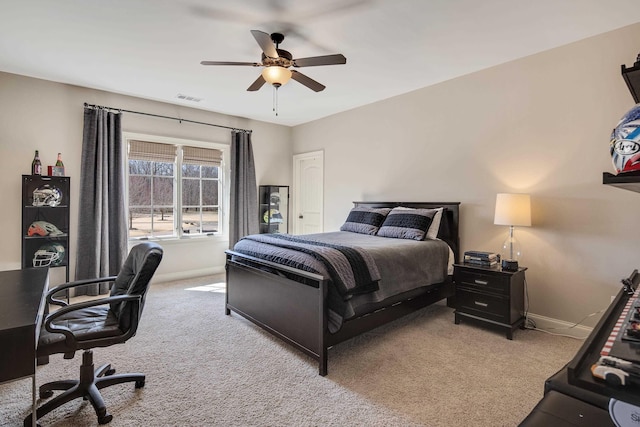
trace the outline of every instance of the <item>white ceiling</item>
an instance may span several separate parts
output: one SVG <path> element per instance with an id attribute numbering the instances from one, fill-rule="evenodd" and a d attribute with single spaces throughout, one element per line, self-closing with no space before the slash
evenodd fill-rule
<path id="1" fill-rule="evenodd" d="M 303 123 L 420 88 L 640 21 L 640 8 L 635 0 L 233 0 L 0 0 L 0 70 L 45 79 L 291 126 Z M 266 84 L 259 92 L 247 92 L 246 88 L 259 76 L 260 68 L 200 65 L 201 60 L 260 62 L 261 50 L 251 34 L 252 28 L 266 32 L 283 32 L 286 37 L 280 48 L 290 51 L 295 58 L 341 53 L 347 57 L 347 64 L 297 69 L 328 87 L 318 94 L 292 80 L 278 91 L 279 117 L 273 113 L 273 89 Z M 203 99 L 198 103 L 176 99 L 177 93 Z"/>

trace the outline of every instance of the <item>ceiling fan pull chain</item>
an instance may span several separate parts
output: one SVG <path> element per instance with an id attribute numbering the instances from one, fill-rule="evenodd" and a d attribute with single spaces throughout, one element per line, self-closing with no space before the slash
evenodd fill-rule
<path id="1" fill-rule="evenodd" d="M 276 116 L 278 116 L 278 87 L 274 85 L 273 98 L 273 111 L 274 111 Z"/>

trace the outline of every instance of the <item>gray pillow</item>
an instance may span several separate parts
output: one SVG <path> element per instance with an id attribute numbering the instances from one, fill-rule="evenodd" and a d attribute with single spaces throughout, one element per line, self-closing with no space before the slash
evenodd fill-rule
<path id="1" fill-rule="evenodd" d="M 396 238 L 418 240 L 423 240 L 432 222 L 437 211 L 436 209 L 410 209 L 394 208 L 387 216 L 384 222 L 378 231 L 377 236 Z"/>
<path id="2" fill-rule="evenodd" d="M 388 208 L 376 208 L 356 207 L 351 210 L 347 218 L 345 223 L 341 226 L 340 230 L 364 234 L 375 235 L 384 221 L 386 216 L 392 210 Z"/>

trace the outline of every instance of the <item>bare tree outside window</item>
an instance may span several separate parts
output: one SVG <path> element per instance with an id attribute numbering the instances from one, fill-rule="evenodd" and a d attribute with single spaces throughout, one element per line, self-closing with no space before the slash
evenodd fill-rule
<path id="1" fill-rule="evenodd" d="M 220 167 L 209 162 L 190 159 L 183 164 L 178 164 L 182 147 L 175 146 L 177 156 L 174 162 L 169 162 L 164 159 L 155 160 L 153 154 L 142 153 L 130 156 L 128 168 L 129 176 L 129 238 L 175 237 L 212 234 L 219 232 L 220 186 Z M 152 149 L 155 143 L 147 143 Z M 179 189 L 174 183 L 180 183 Z"/>
<path id="2" fill-rule="evenodd" d="M 131 159 L 129 163 L 129 237 L 161 237 L 174 235 L 174 219 L 175 215 L 174 200 L 174 175 L 175 165 L 171 163 Z"/>
<path id="3" fill-rule="evenodd" d="M 218 178 L 218 166 L 213 166 L 186 164 L 182 164 L 182 225 L 184 233 L 204 233 L 202 234 L 214 233 L 218 231 L 218 203 L 219 205 L 218 192 L 219 185 Z"/>

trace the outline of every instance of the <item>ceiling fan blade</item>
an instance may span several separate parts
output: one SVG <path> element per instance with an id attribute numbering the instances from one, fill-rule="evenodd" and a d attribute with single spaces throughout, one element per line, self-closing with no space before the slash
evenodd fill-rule
<path id="1" fill-rule="evenodd" d="M 222 61 L 201 61 L 201 65 L 221 65 L 242 66 L 252 66 L 256 67 L 258 66 L 262 66 L 262 64 L 253 62 L 244 62 Z"/>
<path id="2" fill-rule="evenodd" d="M 305 75 L 295 70 L 291 70 L 292 74 L 291 78 L 308 87 L 316 92 L 319 92 L 325 89 L 325 86 Z"/>
<path id="3" fill-rule="evenodd" d="M 294 59 L 293 62 L 293 66 L 298 67 L 318 66 L 325 65 L 331 65 L 346 64 L 346 58 L 341 54 L 335 54 L 333 55 L 320 56 Z"/>
<path id="4" fill-rule="evenodd" d="M 279 56 L 270 35 L 264 32 L 257 30 L 250 30 L 255 39 L 266 56 L 272 58 L 279 58 Z"/>
<path id="5" fill-rule="evenodd" d="M 266 82 L 264 78 L 263 78 L 261 74 L 247 89 L 247 91 L 256 91 L 260 89 Z"/>

